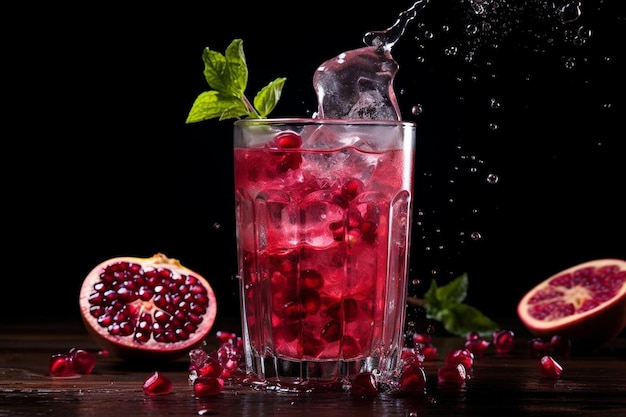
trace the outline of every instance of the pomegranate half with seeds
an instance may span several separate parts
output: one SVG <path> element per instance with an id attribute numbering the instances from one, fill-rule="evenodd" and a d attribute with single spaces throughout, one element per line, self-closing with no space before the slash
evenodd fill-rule
<path id="1" fill-rule="evenodd" d="M 216 317 L 216 300 L 214 292 L 207 280 L 199 274 L 185 267 L 177 260 L 160 253 L 148 258 L 128 257 L 118 257 L 107 260 L 96 266 L 85 278 L 80 292 L 79 301 L 82 318 L 87 329 L 101 347 L 124 359 L 153 361 L 158 360 L 173 360 L 186 354 L 191 349 L 201 344 L 212 328 Z"/>
<path id="2" fill-rule="evenodd" d="M 626 261 L 617 259 L 599 259 L 575 265 L 551 276 L 536 286 L 523 296 L 518 305 L 517 312 L 522 322 L 533 335 L 549 339 L 554 335 L 569 338 L 574 346 L 593 348 L 603 346 L 617 337 L 626 328 Z"/>

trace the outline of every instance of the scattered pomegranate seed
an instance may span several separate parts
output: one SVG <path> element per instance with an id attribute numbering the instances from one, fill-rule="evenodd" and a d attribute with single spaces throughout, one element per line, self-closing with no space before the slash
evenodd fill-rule
<path id="1" fill-rule="evenodd" d="M 466 336 L 466 341 L 477 340 L 481 339 L 480 333 L 476 331 L 470 331 L 472 332 L 468 332 Z"/>
<path id="2" fill-rule="evenodd" d="M 541 357 L 550 354 L 550 344 L 543 339 L 536 337 L 538 338 L 533 338 L 529 340 L 528 345 L 528 351 L 530 356 Z"/>
<path id="3" fill-rule="evenodd" d="M 416 363 L 421 364 L 425 358 L 421 351 L 420 347 L 411 348 L 403 347 L 401 355 L 401 359 L 406 363 Z"/>
<path id="4" fill-rule="evenodd" d="M 571 343 L 570 339 L 559 335 L 553 335 L 550 340 L 550 354 L 554 356 L 561 357 L 569 357 L 571 350 Z"/>
<path id="5" fill-rule="evenodd" d="M 557 357 L 569 357 L 571 350 L 571 342 L 568 338 L 558 335 L 553 335 L 549 341 L 538 337 L 529 340 L 528 345 L 529 356 L 540 357 L 550 355 Z"/>
<path id="6" fill-rule="evenodd" d="M 203 376 L 199 376 L 193 383 L 193 390 L 196 397 L 206 397 L 215 396 L 221 393 L 223 389 L 224 384 L 224 380 L 221 378 L 216 378 Z"/>
<path id="7" fill-rule="evenodd" d="M 70 357 L 72 361 L 73 366 L 76 371 L 81 374 L 90 374 L 93 370 L 96 363 L 96 359 L 95 355 L 87 351 L 80 349 L 72 348 L 69 352 Z"/>
<path id="8" fill-rule="evenodd" d="M 453 369 L 446 369 L 441 372 L 449 373 L 460 372 L 462 371 L 454 370 L 455 365 L 463 365 L 463 370 L 462 370 L 464 379 L 470 379 L 473 373 L 474 359 L 475 358 L 472 352 L 467 349 L 453 349 L 448 352 L 445 357 L 444 360 L 445 367 L 449 367 Z"/>
<path id="9" fill-rule="evenodd" d="M 448 352 L 445 357 L 444 361 L 446 365 L 453 365 L 462 364 L 467 369 L 472 369 L 474 362 L 474 356 L 472 352 L 467 349 L 453 349 Z"/>
<path id="10" fill-rule="evenodd" d="M 493 341 L 495 349 L 497 353 L 509 353 L 513 350 L 515 338 L 514 337 L 514 331 L 503 329 L 493 332 Z"/>
<path id="11" fill-rule="evenodd" d="M 465 341 L 464 346 L 468 350 L 473 353 L 475 358 L 479 358 L 482 357 L 487 349 L 491 344 L 490 342 L 482 338 L 477 338 L 475 339 L 469 339 Z"/>
<path id="12" fill-rule="evenodd" d="M 377 386 L 377 382 L 375 377 L 372 373 L 368 372 L 363 372 L 356 375 L 352 382 L 351 387 L 351 394 L 358 396 L 369 397 L 376 396 L 378 393 Z"/>
<path id="13" fill-rule="evenodd" d="M 460 363 L 456 365 L 446 365 L 439 367 L 437 372 L 438 376 L 438 381 L 444 383 L 450 383 L 461 384 L 465 382 L 469 377 L 466 368 Z"/>
<path id="14" fill-rule="evenodd" d="M 415 333 L 413 336 L 413 343 L 416 349 L 420 350 L 423 357 L 422 361 L 427 360 L 434 360 L 437 358 L 438 354 L 437 348 L 432 344 L 432 339 L 430 335 L 421 333 Z"/>
<path id="15" fill-rule="evenodd" d="M 96 359 L 95 355 L 87 351 L 81 349 L 71 348 L 67 354 L 61 353 L 52 355 L 49 364 L 49 374 L 53 377 L 66 377 L 75 376 L 81 374 L 90 374 L 95 367 Z"/>
<path id="16" fill-rule="evenodd" d="M 429 344 L 422 347 L 422 351 L 426 360 L 433 360 L 437 359 L 438 355 L 438 351 L 436 347 L 431 344 Z"/>
<path id="17" fill-rule="evenodd" d="M 549 379 L 559 379 L 562 373 L 563 369 L 561 365 L 552 357 L 548 355 L 541 357 L 539 366 L 540 372 L 542 377 Z"/>
<path id="18" fill-rule="evenodd" d="M 172 389 L 172 382 L 163 374 L 158 372 L 154 372 L 144 381 L 143 386 L 143 390 L 145 394 L 149 396 L 153 396 L 166 395 L 171 393 Z"/>
<path id="19" fill-rule="evenodd" d="M 51 357 L 49 364 L 49 372 L 50 376 L 55 377 L 64 377 L 75 376 L 79 374 L 74 368 L 70 356 L 66 354 L 56 354 Z"/>
<path id="20" fill-rule="evenodd" d="M 399 391 L 405 393 L 424 392 L 426 381 L 426 376 L 423 367 L 414 362 L 406 365 L 402 368 L 401 374 L 399 380 Z"/>

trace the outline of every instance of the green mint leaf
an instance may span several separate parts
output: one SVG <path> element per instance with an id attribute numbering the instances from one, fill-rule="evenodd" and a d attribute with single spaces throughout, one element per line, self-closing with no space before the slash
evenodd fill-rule
<path id="1" fill-rule="evenodd" d="M 227 48 L 225 55 L 212 50 L 207 47 L 203 52 L 202 58 L 205 64 L 204 73 L 207 82 L 211 88 L 225 94 L 239 99 L 243 96 L 248 80 L 248 72 L 241 39 L 234 39 Z"/>
<path id="2" fill-rule="evenodd" d="M 187 118 L 186 123 L 193 123 L 215 118 L 222 120 L 229 118 L 235 118 L 248 115 L 248 111 L 240 100 L 229 96 L 225 96 L 216 90 L 212 90 L 201 93 L 194 102 Z"/>
<path id="3" fill-rule="evenodd" d="M 283 78 L 278 78 L 270 83 L 258 92 L 254 99 L 253 103 L 261 118 L 267 117 L 275 107 L 280 98 L 286 78 L 282 77 Z"/>
<path id="4" fill-rule="evenodd" d="M 477 332 L 482 336 L 490 336 L 493 332 L 499 328 L 498 324 L 490 319 L 477 309 L 469 305 L 463 303 L 459 303 L 443 311 L 440 311 L 437 317 L 426 317 L 435 319 L 441 322 L 446 330 L 451 333 L 458 336 L 464 336 L 473 331 Z"/>
<path id="5" fill-rule="evenodd" d="M 266 118 L 275 107 L 280 97 L 286 78 L 278 78 L 267 85 L 254 97 L 254 105 L 250 103 L 244 94 L 248 80 L 248 70 L 243 49 L 243 41 L 235 38 L 227 48 L 224 55 L 207 47 L 203 52 L 202 58 L 205 65 L 204 76 L 211 89 L 200 94 L 194 102 L 186 119 L 186 123 L 194 123 L 215 118 L 221 120 L 246 117 Z"/>

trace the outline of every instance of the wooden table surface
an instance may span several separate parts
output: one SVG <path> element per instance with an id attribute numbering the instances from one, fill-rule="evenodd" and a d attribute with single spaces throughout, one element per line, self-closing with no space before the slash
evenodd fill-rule
<path id="1" fill-rule="evenodd" d="M 598 351 L 582 353 L 575 352 L 567 358 L 558 359 L 565 370 L 559 380 L 547 380 L 540 377 L 537 358 L 529 357 L 526 349 L 527 337 L 516 335 L 516 348 L 511 354 L 499 355 L 490 350 L 475 361 L 474 377 L 462 386 L 447 386 L 437 383 L 436 372 L 446 350 L 462 346 L 463 339 L 451 337 L 436 337 L 433 341 L 439 352 L 439 359 L 425 364 L 427 379 L 426 394 L 397 397 L 381 395 L 375 398 L 358 398 L 344 392 L 332 393 L 288 393 L 260 392 L 239 386 L 229 386 L 217 397 L 200 399 L 195 397 L 188 382 L 187 358 L 153 369 L 140 369 L 113 357 L 98 358 L 93 374 L 67 379 L 53 379 L 46 374 L 51 355 L 66 352 L 73 347 L 97 351 L 97 347 L 84 330 L 81 323 L 48 323 L 44 325 L 0 325 L 0 417 L 9 416 L 173 416 L 197 415 L 218 416 L 336 416 L 409 417 L 462 415 L 467 416 L 595 416 L 626 416 L 626 334 Z M 167 396 L 149 397 L 142 392 L 143 380 L 156 370 L 163 372 L 174 382 L 173 392 Z M 217 323 L 215 330 L 235 330 L 221 327 Z"/>

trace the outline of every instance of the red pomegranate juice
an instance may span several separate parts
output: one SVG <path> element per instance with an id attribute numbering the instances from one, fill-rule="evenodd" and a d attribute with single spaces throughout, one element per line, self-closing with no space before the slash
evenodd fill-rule
<path id="1" fill-rule="evenodd" d="M 340 384 L 359 372 L 375 371 L 383 378 L 395 374 L 403 342 L 412 200 L 415 129 L 413 124 L 394 121 L 306 119 L 242 120 L 235 123 L 235 146 L 234 153 L 237 237 L 243 332 L 248 370 L 264 383 L 287 388 Z"/>

